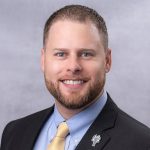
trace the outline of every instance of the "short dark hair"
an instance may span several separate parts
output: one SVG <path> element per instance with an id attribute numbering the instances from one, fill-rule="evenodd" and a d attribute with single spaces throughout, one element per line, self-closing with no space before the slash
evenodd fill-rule
<path id="1" fill-rule="evenodd" d="M 43 46 L 45 46 L 47 38 L 48 38 L 48 33 L 50 28 L 52 24 L 59 20 L 69 20 L 81 22 L 83 23 L 87 21 L 91 21 L 97 28 L 100 34 L 102 35 L 103 39 L 104 48 L 107 49 L 108 47 L 108 34 L 106 25 L 104 19 L 94 10 L 88 7 L 80 5 L 68 5 L 58 10 L 51 15 L 48 19 L 45 24 L 43 36 Z"/>

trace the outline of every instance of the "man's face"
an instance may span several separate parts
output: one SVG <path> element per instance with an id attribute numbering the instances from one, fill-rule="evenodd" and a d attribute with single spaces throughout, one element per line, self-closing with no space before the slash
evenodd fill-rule
<path id="1" fill-rule="evenodd" d="M 100 36 L 97 28 L 91 22 L 82 23 L 74 21 L 62 20 L 64 21 L 57 21 L 50 27 L 48 38 L 45 46 L 45 50 L 42 48 L 41 60 L 41 64 L 45 79 L 46 85 L 49 91 L 55 98 L 57 103 L 59 103 L 66 108 L 71 109 L 79 109 L 88 105 L 94 101 L 98 96 L 102 94 L 105 81 L 105 77 L 106 73 L 110 70 L 111 62 L 111 53 L 109 49 L 107 53 L 105 50 L 102 41 L 102 37 Z"/>

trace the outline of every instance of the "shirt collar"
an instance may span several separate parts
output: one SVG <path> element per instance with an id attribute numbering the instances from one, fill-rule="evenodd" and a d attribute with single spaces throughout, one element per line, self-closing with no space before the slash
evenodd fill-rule
<path id="1" fill-rule="evenodd" d="M 65 120 L 59 112 L 56 106 L 55 104 L 54 111 L 54 122 L 56 126 L 56 129 L 60 123 L 64 121 L 65 121 Z"/>

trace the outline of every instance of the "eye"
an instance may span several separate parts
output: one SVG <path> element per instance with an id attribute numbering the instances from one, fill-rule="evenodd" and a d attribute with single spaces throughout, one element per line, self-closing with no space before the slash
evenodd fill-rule
<path id="1" fill-rule="evenodd" d="M 66 56 L 65 55 L 65 53 L 63 52 L 57 52 L 56 51 L 55 56 L 62 57 Z"/>
<path id="2" fill-rule="evenodd" d="M 93 53 L 91 52 L 85 51 L 81 53 L 81 56 L 84 57 L 92 57 L 93 55 Z"/>

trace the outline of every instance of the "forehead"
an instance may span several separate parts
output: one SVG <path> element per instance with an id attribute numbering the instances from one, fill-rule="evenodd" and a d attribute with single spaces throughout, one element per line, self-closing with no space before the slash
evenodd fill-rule
<path id="1" fill-rule="evenodd" d="M 63 41 L 67 40 L 68 42 L 72 40 L 74 40 L 79 41 L 79 40 L 87 42 L 93 42 L 95 41 L 100 42 L 102 38 L 97 28 L 93 23 L 89 21 L 85 22 L 74 21 L 68 20 L 59 20 L 55 22 L 51 25 L 51 26 L 49 30 L 48 37 L 47 41 L 56 40 L 57 38 L 57 41 Z"/>

